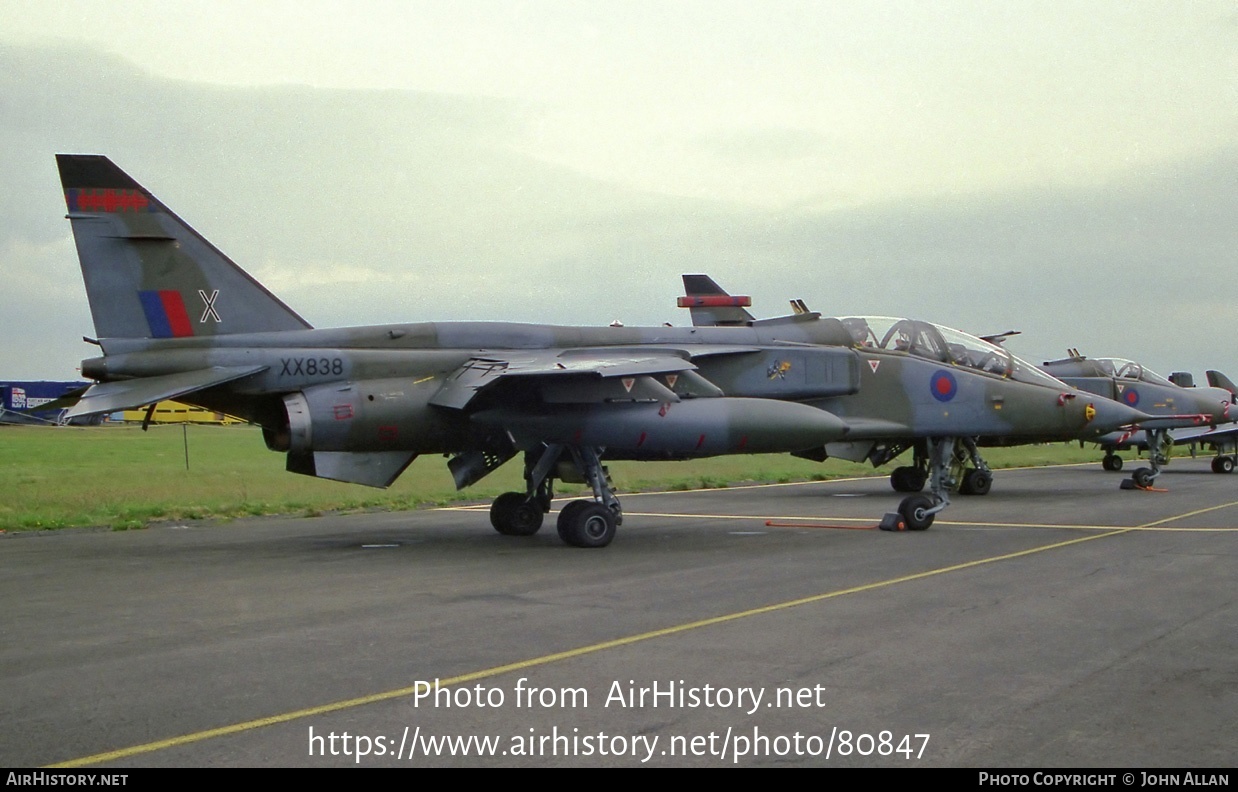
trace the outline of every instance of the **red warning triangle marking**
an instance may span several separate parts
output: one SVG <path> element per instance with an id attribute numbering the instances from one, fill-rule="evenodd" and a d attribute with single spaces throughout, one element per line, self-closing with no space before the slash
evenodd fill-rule
<path id="1" fill-rule="evenodd" d="M 880 360 L 869 360 L 868 363 L 872 372 L 872 373 L 876 373 L 880 364 Z"/>
<path id="2" fill-rule="evenodd" d="M 624 387 L 627 392 L 631 392 L 635 382 L 635 378 L 623 378 L 622 383 Z"/>
<path id="3" fill-rule="evenodd" d="M 678 378 L 678 374 L 666 374 L 666 381 L 669 387 L 673 389 L 674 388 Z"/>

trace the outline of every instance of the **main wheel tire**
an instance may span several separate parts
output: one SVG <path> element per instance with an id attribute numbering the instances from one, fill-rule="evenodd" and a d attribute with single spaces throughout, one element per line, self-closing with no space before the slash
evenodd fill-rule
<path id="1" fill-rule="evenodd" d="M 900 466 L 891 473 L 890 480 L 891 486 L 895 491 L 911 493 L 922 491 L 927 477 L 917 468 L 909 466 Z"/>
<path id="2" fill-rule="evenodd" d="M 1123 466 L 1123 461 L 1121 457 L 1113 454 L 1107 454 L 1102 460 L 1102 466 L 1105 471 L 1120 471 Z"/>
<path id="3" fill-rule="evenodd" d="M 959 492 L 964 494 L 984 496 L 988 494 L 991 488 L 992 482 L 992 475 L 987 471 L 974 469 L 967 472 L 964 477 L 964 483 L 967 488 L 965 492 L 961 485 Z"/>
<path id="4" fill-rule="evenodd" d="M 929 474 L 927 470 L 917 468 L 913 468 L 914 472 L 912 483 L 913 491 L 917 492 L 922 491 L 928 480 Z"/>
<path id="5" fill-rule="evenodd" d="M 571 531 L 570 527 L 575 519 L 575 512 L 591 503 L 590 501 L 580 500 L 574 500 L 564 505 L 561 509 L 557 518 L 556 526 L 558 534 L 563 541 L 570 544 L 568 537 Z"/>
<path id="6" fill-rule="evenodd" d="M 570 546 L 589 548 L 598 548 L 608 546 L 615 536 L 617 524 L 615 514 L 607 507 L 599 503 L 587 501 L 574 501 L 561 511 L 557 527 L 561 539 Z"/>
<path id="7" fill-rule="evenodd" d="M 1151 468 L 1142 467 L 1132 471 L 1132 479 L 1136 485 L 1141 488 L 1147 488 L 1151 486 L 1154 480 Z"/>
<path id="8" fill-rule="evenodd" d="M 490 519 L 493 527 L 501 534 L 511 536 L 529 536 L 538 532 L 542 526 L 544 515 L 538 504 L 529 500 L 524 493 L 510 492 L 501 495 L 493 502 L 490 512 Z"/>
<path id="9" fill-rule="evenodd" d="M 1216 456 L 1212 462 L 1212 468 L 1213 472 L 1218 473 L 1228 474 L 1233 472 L 1235 468 L 1235 458 L 1231 456 Z"/>
<path id="10" fill-rule="evenodd" d="M 904 499 L 900 504 L 898 510 L 904 519 L 908 530 L 915 531 L 922 531 L 928 529 L 934 521 L 935 514 L 927 512 L 935 506 L 934 500 L 930 495 L 918 494 Z"/>

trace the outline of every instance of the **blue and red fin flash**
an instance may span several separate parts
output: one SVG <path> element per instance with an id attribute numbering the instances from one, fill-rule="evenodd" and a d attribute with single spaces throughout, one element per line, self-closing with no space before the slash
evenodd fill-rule
<path id="1" fill-rule="evenodd" d="M 171 338 L 192 337 L 194 333 L 181 293 L 174 290 L 145 290 L 138 293 L 153 338 Z"/>

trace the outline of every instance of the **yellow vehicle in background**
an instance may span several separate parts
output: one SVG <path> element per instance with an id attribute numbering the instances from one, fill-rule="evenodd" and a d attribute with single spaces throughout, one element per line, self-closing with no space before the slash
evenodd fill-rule
<path id="1" fill-rule="evenodd" d="M 244 420 L 224 413 L 207 410 L 202 408 L 173 401 L 166 401 L 157 404 L 149 422 L 155 424 L 179 424 L 183 423 L 229 425 L 246 423 Z M 141 423 L 146 420 L 147 412 L 145 408 L 122 411 L 123 421 L 127 423 Z"/>

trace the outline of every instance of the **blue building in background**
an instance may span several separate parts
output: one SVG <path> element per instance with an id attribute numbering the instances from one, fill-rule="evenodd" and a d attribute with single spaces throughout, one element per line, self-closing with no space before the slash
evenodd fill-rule
<path id="1" fill-rule="evenodd" d="M 45 425 L 62 423 L 65 409 L 42 410 L 38 408 L 59 398 L 72 390 L 84 388 L 90 383 L 78 381 L 67 382 L 45 381 L 0 381 L 0 423 L 17 424 L 40 424 Z"/>

